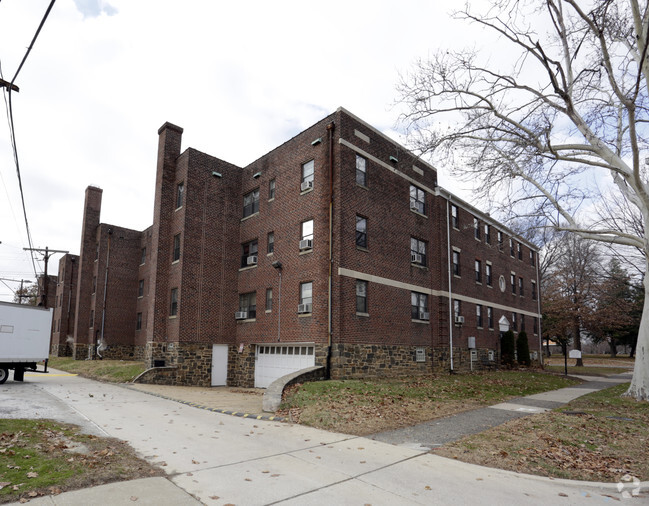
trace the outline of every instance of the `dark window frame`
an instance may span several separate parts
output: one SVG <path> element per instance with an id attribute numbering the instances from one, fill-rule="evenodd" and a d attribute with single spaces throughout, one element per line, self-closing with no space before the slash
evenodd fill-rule
<path id="1" fill-rule="evenodd" d="M 424 190 L 415 185 L 411 184 L 410 187 L 409 197 L 410 203 L 410 209 L 419 213 L 426 216 L 426 195 Z"/>
<path id="2" fill-rule="evenodd" d="M 367 223 L 368 221 L 366 217 L 356 214 L 355 235 L 355 242 L 356 246 L 368 249 Z M 359 224 L 363 225 L 359 228 Z"/>
<path id="3" fill-rule="evenodd" d="M 251 256 L 258 256 L 258 239 L 254 239 L 242 244 L 242 248 L 241 263 L 241 268 L 250 267 L 258 264 L 258 260 L 256 264 L 248 264 L 247 259 Z"/>
<path id="4" fill-rule="evenodd" d="M 427 266 L 427 242 L 417 238 L 411 236 L 410 245 L 411 263 L 422 266 Z M 417 254 L 421 256 L 421 261 L 419 262 L 413 261 L 412 258 L 413 254 Z"/>
<path id="5" fill-rule="evenodd" d="M 368 282 L 364 280 L 356 280 L 356 313 L 369 314 L 368 293 Z M 362 293 L 359 293 L 359 288 L 361 288 Z"/>
<path id="6" fill-rule="evenodd" d="M 255 214 L 259 212 L 259 187 L 243 195 L 243 218 L 246 218 Z"/>
<path id="7" fill-rule="evenodd" d="M 367 187 L 367 159 L 359 154 L 356 154 L 356 183 L 361 186 Z"/>

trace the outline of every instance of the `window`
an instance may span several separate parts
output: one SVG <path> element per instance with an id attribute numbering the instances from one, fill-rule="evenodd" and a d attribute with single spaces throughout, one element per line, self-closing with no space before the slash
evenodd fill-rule
<path id="1" fill-rule="evenodd" d="M 525 322 L 525 316 L 526 315 L 522 314 L 520 316 L 520 326 L 521 332 L 525 332 L 526 331 Z"/>
<path id="2" fill-rule="evenodd" d="M 411 237 L 411 262 L 422 266 L 426 266 L 426 242 L 415 238 Z"/>
<path id="3" fill-rule="evenodd" d="M 259 189 L 256 189 L 246 194 L 243 198 L 243 218 L 245 218 L 259 212 Z"/>
<path id="4" fill-rule="evenodd" d="M 96 253 L 95 260 L 97 260 L 99 259 L 99 255 L 100 245 L 98 242 L 96 245 Z"/>
<path id="5" fill-rule="evenodd" d="M 272 201 L 275 197 L 276 189 L 276 180 L 272 178 L 269 182 L 268 199 Z"/>
<path id="6" fill-rule="evenodd" d="M 299 246 L 299 250 L 310 250 L 313 246 L 314 224 L 313 220 L 308 220 L 301 223 L 301 238 Z"/>
<path id="7" fill-rule="evenodd" d="M 513 257 L 515 256 L 514 246 L 514 242 L 513 239 L 510 238 L 509 241 L 510 252 L 510 256 Z"/>
<path id="8" fill-rule="evenodd" d="M 493 309 L 492 307 L 488 307 L 487 310 L 488 329 L 492 329 L 494 328 Z"/>
<path id="9" fill-rule="evenodd" d="M 501 252 L 503 249 L 503 234 L 499 229 L 497 232 L 497 235 L 498 247 Z"/>
<path id="10" fill-rule="evenodd" d="M 93 328 L 94 326 L 94 310 L 91 310 L 90 313 L 90 328 Z"/>
<path id="11" fill-rule="evenodd" d="M 366 165 L 367 162 L 365 158 L 357 154 L 356 157 L 356 184 L 363 186 L 367 186 L 367 182 Z"/>
<path id="12" fill-rule="evenodd" d="M 486 266 L 486 283 L 488 286 L 492 286 L 492 265 L 489 263 L 487 263 Z"/>
<path id="13" fill-rule="evenodd" d="M 516 295 L 516 278 L 515 273 L 511 273 L 510 276 L 510 280 L 511 290 L 512 294 Z"/>
<path id="14" fill-rule="evenodd" d="M 480 260 L 475 260 L 475 281 L 478 283 L 482 283 L 482 275 L 481 266 L 482 264 Z"/>
<path id="15" fill-rule="evenodd" d="M 93 294 L 96 293 L 97 279 L 97 277 L 95 276 L 93 276 L 92 283 L 92 292 Z"/>
<path id="16" fill-rule="evenodd" d="M 425 191 L 413 185 L 410 185 L 410 209 L 418 212 L 424 215 L 426 211 L 425 200 Z"/>
<path id="17" fill-rule="evenodd" d="M 142 314 L 140 311 L 136 316 L 136 330 L 138 331 L 142 329 Z"/>
<path id="18" fill-rule="evenodd" d="M 144 280 L 142 279 L 143 280 L 139 280 L 138 289 L 138 297 L 143 297 L 144 293 Z"/>
<path id="19" fill-rule="evenodd" d="M 305 313 L 312 313 L 312 282 L 304 282 L 300 284 L 300 296 L 299 301 L 298 312 Z"/>
<path id="20" fill-rule="evenodd" d="M 461 301 L 459 300 L 453 300 L 453 313 L 456 320 L 457 318 L 457 317 L 461 316 Z"/>
<path id="21" fill-rule="evenodd" d="M 274 253 L 274 232 L 269 232 L 267 236 L 267 254 L 271 254 Z"/>
<path id="22" fill-rule="evenodd" d="M 183 206 L 184 188 L 184 182 L 180 182 L 182 183 L 178 183 L 177 187 L 176 202 L 176 207 L 177 209 Z"/>
<path id="23" fill-rule="evenodd" d="M 179 260 L 180 258 L 180 247 L 181 240 L 180 242 L 181 237 L 180 234 L 176 234 L 174 237 L 173 252 L 173 256 L 172 261 L 175 262 Z"/>
<path id="24" fill-rule="evenodd" d="M 533 267 L 534 266 L 536 265 L 535 258 L 535 254 L 533 250 L 531 250 L 529 251 L 530 259 L 530 263 Z"/>
<path id="25" fill-rule="evenodd" d="M 367 248 L 367 219 L 356 214 L 356 246 L 364 248 Z"/>
<path id="26" fill-rule="evenodd" d="M 518 259 L 521 260 L 522 260 L 523 257 L 522 246 L 520 242 L 517 242 L 517 247 Z"/>
<path id="27" fill-rule="evenodd" d="M 518 281 L 519 291 L 519 296 L 523 296 L 524 294 L 524 284 L 522 276 L 521 278 L 520 276 Z"/>
<path id="28" fill-rule="evenodd" d="M 258 242 L 256 239 L 245 243 L 242 245 L 241 268 L 257 265 L 258 259 Z"/>
<path id="29" fill-rule="evenodd" d="M 533 332 L 534 334 L 538 334 L 538 321 L 537 317 L 533 317 Z"/>
<path id="30" fill-rule="evenodd" d="M 141 251 L 141 265 L 145 264 L 146 256 L 146 247 L 143 247 Z"/>
<path id="31" fill-rule="evenodd" d="M 170 316 L 177 316 L 178 312 L 178 288 L 173 288 L 172 290 L 171 288 L 170 299 Z"/>
<path id="32" fill-rule="evenodd" d="M 427 298 L 428 298 L 427 294 L 424 294 L 416 292 L 411 292 L 411 318 L 415 320 L 429 320 L 428 303 Z"/>
<path id="33" fill-rule="evenodd" d="M 272 288 L 268 288 L 266 289 L 266 293 L 265 310 L 268 312 L 272 311 L 273 299 L 273 292 Z"/>
<path id="34" fill-rule="evenodd" d="M 460 252 L 454 250 L 453 253 L 453 274 L 456 276 L 460 276 Z"/>
<path id="35" fill-rule="evenodd" d="M 537 300 L 537 296 L 536 283 L 535 281 L 531 281 L 531 288 L 532 296 L 532 300 Z"/>
<path id="36" fill-rule="evenodd" d="M 490 225 L 486 224 L 484 224 L 484 231 L 485 243 L 490 244 L 491 242 L 491 234 Z"/>
<path id="37" fill-rule="evenodd" d="M 252 292 L 248 293 L 239 295 L 239 312 L 246 312 L 246 319 L 252 319 L 256 318 L 256 292 Z"/>
<path id="38" fill-rule="evenodd" d="M 314 160 L 312 160 L 301 165 L 302 166 L 301 191 L 305 191 L 313 187 L 314 179 Z"/>
<path id="39" fill-rule="evenodd" d="M 482 306 L 480 305 L 476 305 L 476 322 L 477 328 L 482 328 L 483 326 Z"/>
<path id="40" fill-rule="evenodd" d="M 512 313 L 512 330 L 514 331 L 518 331 L 517 319 L 517 315 L 516 313 Z"/>
<path id="41" fill-rule="evenodd" d="M 459 222 L 458 207 L 455 205 L 451 205 L 451 223 L 453 228 L 458 229 L 459 229 Z"/>
<path id="42" fill-rule="evenodd" d="M 474 227 L 474 236 L 476 240 L 480 240 L 481 238 L 481 233 L 480 224 L 478 218 L 474 217 L 473 219 Z"/>
<path id="43" fill-rule="evenodd" d="M 368 281 L 358 280 L 356 282 L 356 312 L 366 314 L 368 313 L 368 302 L 367 293 Z"/>

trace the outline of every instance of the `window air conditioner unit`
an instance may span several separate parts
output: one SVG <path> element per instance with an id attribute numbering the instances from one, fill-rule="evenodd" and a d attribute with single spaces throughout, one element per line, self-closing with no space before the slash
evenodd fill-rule
<path id="1" fill-rule="evenodd" d="M 430 318 L 429 312 L 421 311 L 419 313 L 419 319 L 428 321 Z"/>
<path id="2" fill-rule="evenodd" d="M 464 316 L 455 316 L 455 323 L 458 324 L 464 324 Z"/>
<path id="3" fill-rule="evenodd" d="M 410 209 L 414 211 L 419 212 L 419 208 L 417 204 L 415 203 L 411 203 L 410 205 Z"/>
<path id="4" fill-rule="evenodd" d="M 422 261 L 422 255 L 418 253 L 411 253 L 411 262 L 416 263 L 421 263 Z"/>
<path id="5" fill-rule="evenodd" d="M 301 250 L 312 249 L 312 239 L 304 239 L 299 241 L 299 249 Z"/>
<path id="6" fill-rule="evenodd" d="M 298 313 L 311 313 L 312 309 L 312 304 L 311 304 L 305 303 L 307 304 L 299 304 L 298 307 Z"/>
<path id="7" fill-rule="evenodd" d="M 247 257 L 247 265 L 256 265 L 258 260 L 258 256 L 256 255 L 252 255 Z"/>
<path id="8" fill-rule="evenodd" d="M 301 183 L 301 191 L 305 191 L 309 189 L 313 188 L 313 180 L 308 180 Z"/>
<path id="9" fill-rule="evenodd" d="M 247 319 L 248 315 L 248 312 L 246 311 L 239 311 L 235 313 L 235 319 L 239 320 L 243 319 Z"/>

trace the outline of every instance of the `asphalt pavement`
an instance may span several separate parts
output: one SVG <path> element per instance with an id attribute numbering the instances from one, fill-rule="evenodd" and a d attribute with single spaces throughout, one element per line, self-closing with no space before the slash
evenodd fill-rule
<path id="1" fill-rule="evenodd" d="M 9 382 L 0 388 L 0 407 L 11 406 L 2 416 L 14 414 L 20 404 L 15 398 L 31 398 L 24 404 L 38 408 L 32 415 L 52 417 L 52 411 L 61 408 L 60 416 L 70 416 L 74 424 L 84 419 L 88 427 L 128 442 L 144 458 L 163 467 L 168 477 L 123 482 L 31 500 L 35 505 L 232 504 L 360 505 L 439 504 L 469 505 L 536 504 L 610 504 L 623 498 L 617 484 L 555 480 L 466 464 L 429 453 L 426 445 L 440 443 L 436 438 L 421 440 L 415 438 L 407 443 L 387 444 L 382 441 L 328 432 L 298 425 L 231 416 L 131 389 L 72 376 L 27 376 L 25 385 Z M 595 389 L 587 387 L 564 389 L 489 407 L 495 412 L 529 414 L 531 408 L 543 410 Z M 649 484 L 643 482 L 640 501 L 648 501 Z"/>

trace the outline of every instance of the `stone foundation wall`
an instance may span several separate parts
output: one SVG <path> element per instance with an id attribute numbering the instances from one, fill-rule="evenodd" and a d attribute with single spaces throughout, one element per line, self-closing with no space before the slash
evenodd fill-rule
<path id="1" fill-rule="evenodd" d="M 94 347 L 87 344 L 78 343 L 74 343 L 73 346 L 72 355 L 75 360 L 86 360 L 90 358 L 94 358 L 94 355 L 92 353 Z"/>
<path id="2" fill-rule="evenodd" d="M 51 344 L 50 355 L 57 357 L 69 357 L 73 356 L 73 352 L 71 346 L 67 344 Z"/>
<path id="3" fill-rule="evenodd" d="M 431 347 L 424 347 L 425 358 L 423 362 L 416 362 L 416 349 L 421 347 L 414 346 L 345 344 L 337 344 L 332 346 L 331 368 L 331 379 L 359 379 L 369 377 L 392 377 L 429 374 L 431 370 Z"/>
<path id="4" fill-rule="evenodd" d="M 134 383 L 154 384 L 165 385 L 177 385 L 177 367 L 173 366 L 171 367 L 162 367 L 152 368 L 145 371 L 133 380 Z"/>
<path id="5" fill-rule="evenodd" d="M 99 352 L 103 358 L 113 360 L 128 360 L 137 361 L 144 360 L 145 350 L 143 346 L 127 345 L 110 345 L 105 349 Z"/>
<path id="6" fill-rule="evenodd" d="M 471 350 L 466 348 L 459 348 L 453 347 L 453 370 L 456 372 L 465 372 L 497 369 L 500 362 L 500 358 L 498 350 L 484 348 L 476 349 L 476 357 L 471 362 Z M 447 372 L 451 370 L 450 355 L 450 351 L 448 347 L 433 348 L 434 372 Z M 493 351 L 494 361 L 489 360 L 489 351 Z"/>

